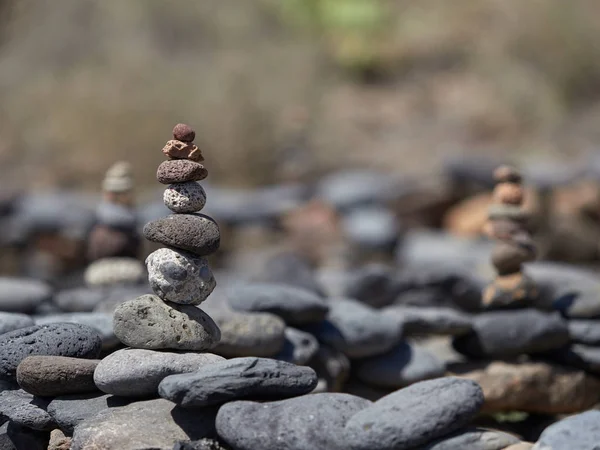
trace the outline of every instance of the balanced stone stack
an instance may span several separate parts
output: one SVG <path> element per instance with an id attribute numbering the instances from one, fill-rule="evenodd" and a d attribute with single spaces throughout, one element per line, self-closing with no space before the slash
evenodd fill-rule
<path id="1" fill-rule="evenodd" d="M 528 229 L 529 216 L 522 206 L 524 195 L 524 190 L 520 173 L 514 168 L 507 166 L 501 166 L 495 170 L 494 177 L 497 183 L 493 192 L 493 198 L 494 204 L 489 207 L 488 220 L 484 228 L 484 234 L 498 241 L 492 253 L 492 263 L 497 271 L 497 275 L 493 282 L 487 286 L 483 293 L 483 305 L 487 308 L 516 308 L 530 306 L 532 301 L 537 297 L 538 291 L 532 279 L 523 272 L 523 263 L 533 261 L 536 256 L 536 249 Z"/>
<path id="2" fill-rule="evenodd" d="M 203 159 L 201 152 L 193 142 L 196 133 L 187 125 L 179 124 L 173 130 L 173 140 L 169 140 L 162 151 L 169 159 L 160 164 L 157 173 L 157 181 L 168 185 L 163 197 L 165 205 L 175 213 L 147 223 L 142 232 L 148 240 L 166 246 L 150 254 L 146 260 L 150 285 L 156 295 L 145 295 L 119 305 L 115 311 L 113 321 L 115 334 L 124 344 L 137 349 L 203 351 L 213 347 L 220 341 L 220 330 L 213 320 L 197 306 L 207 298 L 217 285 L 205 257 L 217 251 L 220 244 L 220 233 L 218 225 L 212 218 L 198 213 L 206 204 L 206 194 L 198 182 L 207 177 L 207 171 L 201 163 Z"/>
<path id="3" fill-rule="evenodd" d="M 137 222 L 134 209 L 133 192 L 133 180 L 130 163 L 120 161 L 113 165 L 107 172 L 102 184 L 103 198 L 96 211 L 96 223 L 88 238 L 87 258 L 92 262 L 86 271 L 85 276 L 87 285 L 96 286 L 136 283 L 142 280 L 145 273 L 143 265 L 137 258 L 139 254 L 141 241 L 137 231 Z"/>

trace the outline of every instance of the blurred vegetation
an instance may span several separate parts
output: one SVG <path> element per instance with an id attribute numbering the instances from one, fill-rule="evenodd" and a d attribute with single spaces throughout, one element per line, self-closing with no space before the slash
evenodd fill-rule
<path id="1" fill-rule="evenodd" d="M 593 0 L 276 0 L 101 0 L 0 0 L 0 177 L 5 183 L 97 187 L 104 171 L 115 159 L 124 158 L 136 163 L 136 177 L 145 186 L 153 186 L 154 167 L 162 160 L 160 149 L 174 123 L 184 121 L 194 125 L 214 182 L 242 185 L 274 182 L 285 159 L 302 152 L 309 173 L 355 164 L 402 171 L 432 170 L 446 154 L 510 154 L 519 158 L 569 158 L 598 146 L 600 111 L 600 2 Z"/>

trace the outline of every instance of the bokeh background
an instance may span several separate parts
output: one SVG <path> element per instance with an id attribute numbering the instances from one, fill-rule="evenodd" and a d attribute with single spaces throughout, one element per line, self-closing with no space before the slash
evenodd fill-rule
<path id="1" fill-rule="evenodd" d="M 153 185 L 154 168 L 162 159 L 160 149 L 177 121 L 194 125 L 215 183 L 244 187 L 275 182 L 290 172 L 315 175 L 342 167 L 360 166 L 402 173 L 427 173 L 437 170 L 448 155 L 495 155 L 526 163 L 539 160 L 568 161 L 594 151 L 600 136 L 597 124 L 600 119 L 600 3 L 592 0 L 307 0 L 101 0 L 1 0 L 0 5 L 0 174 L 3 183 L 30 187 L 54 185 L 96 190 L 105 170 L 118 158 L 135 162 L 135 175 L 141 187 Z"/>

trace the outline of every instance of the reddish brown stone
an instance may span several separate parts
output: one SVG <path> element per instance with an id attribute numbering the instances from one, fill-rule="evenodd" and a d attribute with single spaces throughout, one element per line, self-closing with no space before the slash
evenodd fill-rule
<path id="1" fill-rule="evenodd" d="M 171 159 L 188 159 L 193 161 L 200 162 L 205 161 L 200 150 L 195 144 L 189 143 L 177 140 L 169 140 L 163 148 L 162 152 Z"/>
<path id="2" fill-rule="evenodd" d="M 175 140 L 191 143 L 195 138 L 195 131 L 188 125 L 179 123 L 175 126 L 173 130 L 173 136 Z"/>
<path id="3" fill-rule="evenodd" d="M 524 196 L 524 189 L 522 185 L 515 183 L 508 182 L 498 183 L 494 189 L 493 196 L 494 202 L 498 203 L 515 205 L 519 205 L 523 202 Z"/>

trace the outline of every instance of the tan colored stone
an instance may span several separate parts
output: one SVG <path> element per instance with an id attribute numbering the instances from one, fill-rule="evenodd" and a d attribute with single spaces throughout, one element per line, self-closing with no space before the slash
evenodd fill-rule
<path id="1" fill-rule="evenodd" d="M 500 361 L 490 362 L 471 362 L 455 364 L 449 370 L 458 376 L 474 380 L 481 385 L 484 392 L 485 401 L 483 411 L 488 412 L 519 411 L 548 414 L 568 414 L 580 412 L 589 409 L 600 401 L 600 379 L 576 369 L 540 362 L 509 363 Z"/>
<path id="2" fill-rule="evenodd" d="M 526 442 L 522 442 L 520 443 L 514 444 L 502 450 L 530 450 L 532 449 L 534 445 L 533 443 Z"/>
<path id="3" fill-rule="evenodd" d="M 493 193 L 493 198 L 496 203 L 519 205 L 522 204 L 524 197 L 524 189 L 522 185 L 515 183 L 507 182 L 496 184 Z"/>
<path id="4" fill-rule="evenodd" d="M 71 438 L 66 436 L 60 429 L 54 429 L 50 434 L 50 438 L 48 448 L 48 450 L 69 450 L 71 447 Z"/>
<path id="5" fill-rule="evenodd" d="M 204 161 L 203 155 L 198 147 L 192 143 L 185 142 L 176 140 L 169 140 L 165 145 L 162 150 L 163 153 L 171 159 L 188 159 L 196 162 L 200 162 Z"/>

